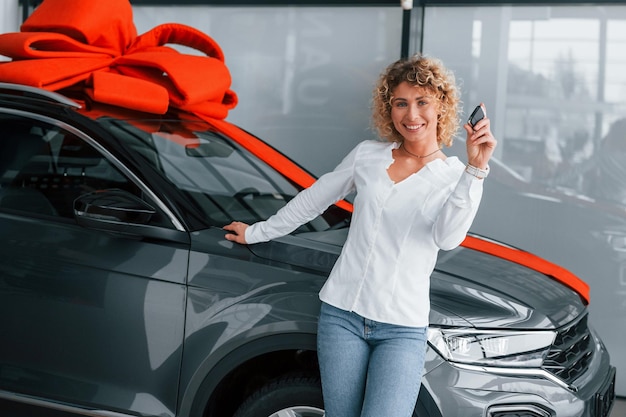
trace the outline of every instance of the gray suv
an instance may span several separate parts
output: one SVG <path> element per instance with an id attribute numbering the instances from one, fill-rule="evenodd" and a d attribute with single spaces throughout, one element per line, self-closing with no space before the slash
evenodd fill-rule
<path id="1" fill-rule="evenodd" d="M 301 190 L 289 173 L 306 174 L 295 165 L 288 170 L 272 168 L 270 161 L 283 156 L 252 135 L 224 122 L 214 125 L 174 110 L 162 117 L 100 105 L 69 91 L 58 94 L 19 85 L 0 84 L 0 312 L 0 415 L 152 416 L 217 417 L 322 416 L 323 408 L 315 349 L 318 293 L 345 240 L 350 219 L 349 203 L 341 202 L 290 235 L 267 243 L 240 247 L 224 239 L 223 226 L 234 219 L 249 222 L 267 218 Z M 421 392 L 413 415 L 419 417 L 608 417 L 614 398 L 615 371 L 605 347 L 589 325 L 586 294 L 577 286 L 501 255 L 522 252 L 472 235 L 471 242 L 502 249 L 491 253 L 466 245 L 441 254 L 432 278 L 429 346 Z"/>

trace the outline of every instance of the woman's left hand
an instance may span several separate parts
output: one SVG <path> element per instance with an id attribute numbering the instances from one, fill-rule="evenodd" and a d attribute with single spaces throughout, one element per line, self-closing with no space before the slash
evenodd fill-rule
<path id="1" fill-rule="evenodd" d="M 223 229 L 229 232 L 225 236 L 226 239 L 240 244 L 247 244 L 245 237 L 245 232 L 249 225 L 243 222 L 233 221 L 229 225 L 223 226 Z"/>
<path id="2" fill-rule="evenodd" d="M 473 129 L 469 122 L 464 125 L 467 135 L 466 145 L 467 149 L 468 163 L 473 166 L 482 169 L 486 169 L 489 161 L 497 144 L 496 140 L 492 134 L 490 128 L 490 119 L 486 116 L 476 124 Z M 483 103 L 480 104 L 484 107 Z"/>

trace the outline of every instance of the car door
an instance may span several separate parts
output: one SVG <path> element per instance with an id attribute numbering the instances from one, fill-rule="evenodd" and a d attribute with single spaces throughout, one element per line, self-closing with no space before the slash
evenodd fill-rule
<path id="1" fill-rule="evenodd" d="M 183 339 L 188 245 L 165 240 L 133 238 L 79 226 L 74 218 L 73 203 L 77 197 L 90 191 L 115 188 L 130 193 L 157 207 L 128 175 L 76 131 L 38 116 L 29 117 L 0 112 L 0 300 L 0 391 L 83 407 L 154 415 L 171 416 L 175 414 Z M 151 222 L 162 228 L 173 227 L 158 209 Z"/>

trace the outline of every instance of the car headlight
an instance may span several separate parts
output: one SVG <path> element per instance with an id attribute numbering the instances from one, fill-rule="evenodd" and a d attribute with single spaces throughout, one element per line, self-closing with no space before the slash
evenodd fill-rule
<path id="1" fill-rule="evenodd" d="M 449 361 L 466 364 L 503 367 L 540 367 L 544 360 L 556 336 L 556 331 L 510 331 L 459 329 L 450 329 L 431 327 L 428 331 L 428 340 L 431 346 L 444 358 Z"/>
<path id="2" fill-rule="evenodd" d="M 593 236 L 599 237 L 607 242 L 610 247 L 614 250 L 618 252 L 626 252 L 626 232 L 621 230 L 611 229 L 596 232 L 592 232 Z"/>

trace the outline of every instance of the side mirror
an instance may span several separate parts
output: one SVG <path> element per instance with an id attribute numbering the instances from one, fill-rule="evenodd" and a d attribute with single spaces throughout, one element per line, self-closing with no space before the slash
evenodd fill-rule
<path id="1" fill-rule="evenodd" d="M 83 227 L 111 233 L 118 236 L 134 238 L 149 238 L 188 243 L 190 238 L 186 232 L 149 224 L 151 218 L 158 212 L 152 206 L 129 192 L 118 189 L 106 189 L 92 192 L 79 196 L 74 202 L 74 215 L 78 224 Z"/>
<path id="2" fill-rule="evenodd" d="M 88 219 L 140 224 L 148 224 L 151 218 L 157 211 L 145 202 L 132 194 L 122 190 L 116 189 L 108 189 L 106 190 L 100 190 L 82 195 L 74 201 L 74 212 L 77 219 Z"/>

